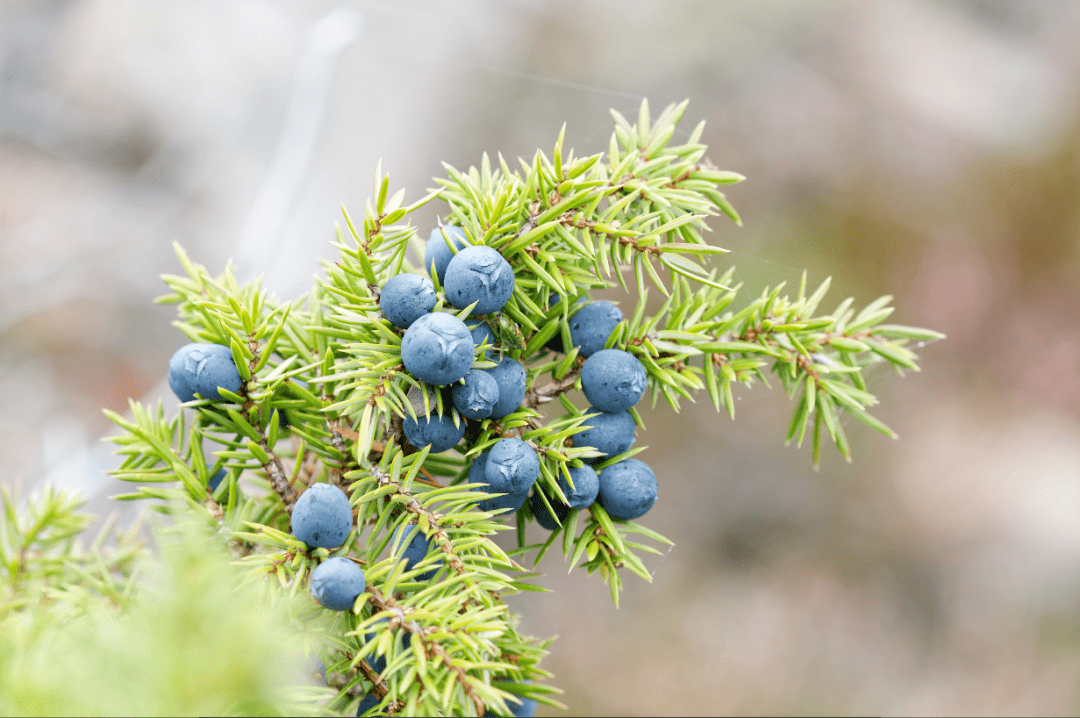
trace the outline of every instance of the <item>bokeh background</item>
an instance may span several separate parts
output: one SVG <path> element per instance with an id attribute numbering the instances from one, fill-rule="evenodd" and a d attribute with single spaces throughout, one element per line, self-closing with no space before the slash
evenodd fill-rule
<path id="1" fill-rule="evenodd" d="M 781 391 L 760 386 L 740 392 L 736 422 L 701 404 L 649 412 L 639 440 L 661 481 L 661 499 L 646 521 L 678 544 L 653 565 L 652 585 L 630 576 L 621 609 L 613 609 L 605 586 L 549 556 L 542 565 L 553 593 L 513 598 L 528 633 L 560 636 L 547 663 L 573 714 L 1074 714 L 1080 711 L 1080 47 L 1080 4 L 1036 0 L 676 2 L 495 0 L 350 2 L 262 0 L 10 0 L 0 5 L 0 466 L 3 483 L 30 489 L 46 481 L 81 488 L 108 510 L 103 407 L 123 411 L 129 397 L 174 401 L 162 381 L 169 356 L 186 340 L 152 299 L 165 291 L 158 275 L 179 272 L 172 241 L 215 271 L 229 258 L 285 298 L 308 290 L 344 205 L 362 210 L 378 160 L 412 199 L 431 186 L 444 161 L 465 168 L 486 151 L 512 157 L 550 148 L 564 120 L 569 144 L 582 155 L 607 149 L 611 106 L 631 116 L 644 96 L 655 108 L 690 97 L 684 130 L 703 118 L 712 161 L 750 177 L 728 193 L 746 224 L 711 223 L 750 294 L 779 281 L 834 279 L 830 303 L 896 295 L 896 322 L 936 328 L 950 337 L 922 350 L 924 371 L 901 379 L 886 368 L 871 375 L 881 415 L 902 437 L 894 443 L 854 422 L 852 466 L 827 451 L 817 473 L 807 451 L 782 446 L 791 405 Z M 433 225 L 440 207 L 432 204 L 419 221 Z"/>

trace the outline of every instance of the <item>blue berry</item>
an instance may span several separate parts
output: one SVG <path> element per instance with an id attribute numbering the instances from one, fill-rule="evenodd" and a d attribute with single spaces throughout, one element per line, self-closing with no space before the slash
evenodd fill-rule
<path id="1" fill-rule="evenodd" d="M 381 675 L 385 670 L 387 663 L 387 656 L 378 656 L 374 650 L 364 657 L 374 672 Z M 372 642 L 377 636 L 379 631 L 386 629 L 389 623 L 387 619 L 383 618 L 376 621 L 373 625 L 371 630 L 365 634 L 365 642 Z M 408 648 L 409 643 L 408 632 L 402 632 L 401 639 L 401 643 L 402 649 Z"/>
<path id="2" fill-rule="evenodd" d="M 539 475 L 540 468 L 538 456 L 533 448 L 519 438 L 505 438 L 496 443 L 490 451 L 484 474 L 492 492 L 518 494 L 528 489 L 536 480 Z"/>
<path id="3" fill-rule="evenodd" d="M 592 447 L 602 452 L 602 456 L 581 459 L 587 463 L 599 463 L 629 450 L 635 442 L 635 421 L 627 410 L 614 413 L 603 412 L 591 407 L 590 412 L 597 415 L 584 420 L 582 426 L 587 428 L 573 437 L 575 447 Z"/>
<path id="4" fill-rule="evenodd" d="M 419 275 L 406 273 L 393 276 L 383 286 L 380 296 L 379 303 L 384 316 L 396 326 L 402 328 L 408 328 L 420 317 L 431 312 L 437 301 L 434 286 L 430 279 Z"/>
<path id="5" fill-rule="evenodd" d="M 369 693 L 364 696 L 359 703 L 356 714 L 357 718 L 366 714 L 371 710 L 378 706 L 381 702 L 374 694 Z"/>
<path id="6" fill-rule="evenodd" d="M 545 345 L 546 348 L 552 351 L 563 353 L 566 350 L 560 329 Z M 552 292 L 549 296 L 549 307 L 553 307 L 561 301 L 561 295 Z M 589 301 L 585 295 L 575 300 L 575 305 Z M 571 314 L 573 309 L 571 306 Z"/>
<path id="7" fill-rule="evenodd" d="M 571 489 L 565 476 L 560 473 L 558 484 L 568 501 L 570 509 L 583 509 L 589 506 L 595 501 L 599 488 L 599 479 L 596 471 L 590 466 L 572 467 L 568 467 L 575 488 Z"/>
<path id="8" fill-rule="evenodd" d="M 618 307 L 607 301 L 597 301 L 582 308 L 569 319 L 569 326 L 572 345 L 579 348 L 579 355 L 586 358 L 603 349 L 608 337 L 622 319 L 622 314 Z"/>
<path id="9" fill-rule="evenodd" d="M 533 718 L 538 703 L 533 699 L 516 696 L 522 703 L 517 703 L 509 699 L 505 701 L 507 706 L 511 711 L 511 715 L 515 716 L 515 718 Z M 490 718 L 495 715 L 485 709 L 484 718 Z M 495 683 L 517 683 L 514 681 L 508 681 L 497 679 Z M 524 681 L 527 683 L 531 681 Z"/>
<path id="10" fill-rule="evenodd" d="M 557 517 L 558 521 L 553 517 L 544 503 L 539 492 L 534 492 L 529 500 L 531 509 L 534 517 L 541 526 L 549 531 L 557 530 L 568 514 L 570 509 L 555 498 L 551 498 L 550 501 Z"/>
<path id="11" fill-rule="evenodd" d="M 409 415 L 404 416 L 403 429 L 407 439 L 418 449 L 430 445 L 432 454 L 446 451 L 457 445 L 463 437 L 467 425 L 463 419 L 459 419 L 459 426 L 455 426 L 449 406 L 444 403 L 444 413 L 440 416 L 436 414 L 425 417 L 420 415 L 416 421 Z"/>
<path id="12" fill-rule="evenodd" d="M 476 505 L 481 511 L 490 512 L 501 511 L 503 516 L 512 514 L 522 507 L 528 498 L 528 488 L 523 491 L 515 493 L 509 493 L 490 499 L 481 500 Z M 475 483 L 484 484 L 479 488 L 474 490 L 490 493 L 500 493 L 491 488 L 486 477 L 486 469 L 490 451 L 479 454 L 470 467 L 469 474 L 469 483 Z M 510 509 L 503 513 L 502 509 Z"/>
<path id="13" fill-rule="evenodd" d="M 228 474 L 227 469 L 224 467 L 208 479 L 208 487 L 211 493 L 215 492 L 222 481 Z M 212 467 L 208 467 L 208 469 Z"/>
<path id="14" fill-rule="evenodd" d="M 537 703 L 534 699 L 528 698 L 520 698 L 521 702 L 520 705 L 511 701 L 506 701 L 511 713 L 515 718 L 533 718 L 537 707 Z"/>
<path id="15" fill-rule="evenodd" d="M 203 343 L 194 343 L 183 346 L 170 359 L 168 379 L 170 386 L 179 399 L 183 402 L 191 401 L 197 392 L 204 399 L 217 400 L 221 398 L 218 387 L 222 387 L 233 393 L 238 393 L 242 385 L 239 373 L 235 365 L 231 349 L 223 345 Z"/>
<path id="16" fill-rule="evenodd" d="M 605 349 L 597 352 L 586 360 L 581 373 L 582 388 L 587 399 L 593 406 L 602 411 L 614 413 L 628 410 L 639 401 L 647 385 L 645 368 L 638 359 L 627 352 L 615 349 Z"/>
<path id="17" fill-rule="evenodd" d="M 455 255 L 447 242 L 452 242 L 457 252 L 470 245 L 462 227 L 448 225 L 432 230 L 425 250 L 424 259 L 425 271 L 432 272 L 432 264 L 441 284 L 443 283 L 448 264 Z"/>
<path id="18" fill-rule="evenodd" d="M 496 338 L 494 332 L 484 320 L 476 318 L 471 318 L 466 320 L 466 324 L 470 331 L 475 347 L 479 347 L 485 343 L 493 347 L 496 343 Z M 483 356 L 484 360 L 492 360 L 494 351 L 490 348 L 484 351 Z"/>
<path id="19" fill-rule="evenodd" d="M 279 425 L 279 429 L 286 429 L 290 427 L 290 424 L 285 410 L 279 407 L 278 409 Z M 306 389 L 308 384 L 304 381 L 295 377 L 286 381 L 283 386 L 293 383 Z M 290 388 L 288 391 L 295 396 L 299 396 L 300 395 L 294 392 Z"/>
<path id="20" fill-rule="evenodd" d="M 446 270 L 444 288 L 448 302 L 461 310 L 477 301 L 473 314 L 482 315 L 497 311 L 505 305 L 512 295 L 515 283 L 513 269 L 497 250 L 486 246 L 471 246 L 462 250 L 452 258 Z"/>
<path id="21" fill-rule="evenodd" d="M 366 588 L 364 573 L 360 567 L 348 559 L 340 556 L 325 560 L 312 571 L 310 582 L 312 594 L 320 605 L 331 610 L 348 611 L 352 609 L 357 598 Z"/>
<path id="22" fill-rule="evenodd" d="M 343 491 L 335 485 L 324 483 L 316 483 L 301 494 L 294 507 L 291 518 L 292 534 L 310 547 L 336 548 L 344 542 L 352 527 L 352 512 L 349 500 Z"/>
<path id="23" fill-rule="evenodd" d="M 489 373 L 478 370 L 470 370 L 459 384 L 454 385 L 452 392 L 454 406 L 461 415 L 469 419 L 482 420 L 489 417 L 499 398 L 500 392 L 498 383 Z"/>
<path id="24" fill-rule="evenodd" d="M 494 378 L 498 385 L 499 391 L 499 398 L 493 407 L 491 413 L 491 418 L 503 418 L 516 410 L 523 400 L 526 392 L 527 378 L 524 367 L 517 361 L 505 355 L 496 367 L 484 370 Z"/>
<path id="25" fill-rule="evenodd" d="M 656 501 L 658 488 L 656 476 L 648 465 L 636 459 L 627 459 L 602 469 L 600 473 L 598 500 L 611 517 L 626 519 L 636 519 L 648 512 Z"/>
<path id="26" fill-rule="evenodd" d="M 442 386 L 459 381 L 470 368 L 474 357 L 474 346 L 472 337 L 464 322 L 449 313 L 430 313 L 419 318 L 406 331 L 401 344 L 401 357 L 407 371 L 415 377 L 427 383 Z"/>
<path id="27" fill-rule="evenodd" d="M 390 542 L 391 551 L 401 552 L 401 557 L 406 560 L 406 570 L 411 570 L 427 556 L 431 546 L 431 542 L 415 523 L 398 527 L 394 532 Z M 438 572 L 438 565 L 430 570 L 418 576 L 417 581 L 429 580 Z M 408 544 L 402 549 L 400 548 L 408 539 Z M 442 559 L 437 564 L 442 565 Z"/>

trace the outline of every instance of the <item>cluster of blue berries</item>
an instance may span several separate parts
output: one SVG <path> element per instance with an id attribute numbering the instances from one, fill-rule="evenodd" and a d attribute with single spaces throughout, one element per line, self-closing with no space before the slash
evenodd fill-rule
<path id="1" fill-rule="evenodd" d="M 477 347 L 495 346 L 495 335 L 486 322 L 474 317 L 467 323 L 452 314 L 433 311 L 437 303 L 435 284 L 430 278 L 414 274 L 399 274 L 387 281 L 381 289 L 379 302 L 383 315 L 394 325 L 405 330 L 401 345 L 402 362 L 409 373 L 420 381 L 436 387 L 451 387 L 445 395 L 462 417 L 477 421 L 489 418 L 502 418 L 518 408 L 525 395 L 525 370 L 516 360 L 504 356 L 493 369 L 471 370 Z M 515 284 L 513 271 L 508 262 L 492 247 L 468 244 L 461 228 L 448 226 L 433 231 L 425 253 L 425 262 L 431 274 L 439 280 L 449 304 L 460 310 L 472 305 L 472 315 L 484 315 L 499 311 L 511 297 Z M 456 446 L 464 435 L 465 425 L 445 413 L 441 416 L 407 417 L 404 426 L 406 437 L 417 449 L 429 445 L 432 452 L 442 452 Z M 484 349 L 484 359 L 495 360 L 490 349 Z"/>
<path id="2" fill-rule="evenodd" d="M 575 303 L 584 305 L 571 315 L 569 322 L 571 347 L 566 347 L 560 334 L 546 344 L 552 351 L 567 351 L 576 347 L 579 355 L 586 358 L 581 374 L 582 389 L 591 406 L 589 412 L 594 415 L 584 422 L 585 430 L 574 436 L 575 445 L 594 447 L 602 455 L 583 460 L 588 464 L 600 463 L 629 450 L 635 441 L 635 422 L 629 411 L 641 398 L 647 385 L 646 371 L 640 361 L 628 352 L 604 348 L 612 332 L 623 319 L 619 308 L 607 301 L 590 302 L 583 297 Z M 595 500 L 614 518 L 635 519 L 645 514 L 655 504 L 657 493 L 656 477 L 648 465 L 636 459 L 626 459 L 601 469 L 599 474 L 589 466 L 570 468 L 573 490 L 564 476 L 560 478 L 560 487 L 570 504 L 555 503 L 550 507 L 539 494 L 533 496 L 529 506 L 537 522 L 553 531 L 571 510 L 585 508 Z M 561 301 L 559 295 L 554 294 L 548 299 L 551 304 Z"/>
<path id="3" fill-rule="evenodd" d="M 482 316 L 501 311 L 514 292 L 515 278 L 509 263 L 492 247 L 471 244 L 461 227 L 443 226 L 432 232 L 423 258 L 430 276 L 403 273 L 390 278 L 381 289 L 378 303 L 385 319 L 404 332 L 401 343 L 402 364 L 413 377 L 442 392 L 443 406 L 452 405 L 461 419 L 448 412 L 403 419 L 403 433 L 413 446 L 441 453 L 457 446 L 465 436 L 466 422 L 503 418 L 519 408 L 526 393 L 527 372 L 517 360 L 495 353 L 498 337 Z M 656 476 L 644 462 L 628 458 L 597 471 L 593 465 L 629 451 L 635 440 L 635 421 L 629 410 L 641 399 L 647 384 L 644 365 L 628 351 L 604 348 L 623 315 L 610 301 L 589 302 L 583 296 L 575 302 L 569 320 L 569 347 L 560 333 L 545 346 L 554 352 L 576 351 L 585 361 L 581 368 L 581 387 L 591 406 L 585 429 L 574 437 L 575 445 L 593 447 L 598 453 L 558 479 L 566 504 L 533 488 L 540 474 L 540 459 L 532 445 L 516 437 L 503 438 L 475 458 L 468 471 L 469 482 L 495 497 L 477 502 L 480 510 L 513 514 L 526 504 L 540 526 L 555 531 L 571 510 L 583 510 L 597 502 L 614 518 L 635 519 L 645 514 L 657 500 Z M 222 399 L 220 388 L 237 395 L 243 386 L 230 349 L 224 345 L 196 343 L 180 348 L 170 361 L 169 384 L 181 401 Z M 334 549 L 344 544 L 354 527 L 349 497 L 334 484 L 316 483 L 301 494 L 291 514 L 291 531 L 309 547 Z M 341 556 L 322 561 L 310 575 L 311 592 L 320 605 L 335 611 L 350 611 L 366 586 L 364 573 L 354 561 Z M 405 523 L 394 532 L 389 547 L 412 569 L 426 559 L 433 545 L 416 524 Z M 458 309 L 473 308 L 467 323 L 450 313 L 435 311 L 438 299 L 436 278 L 449 304 Z M 215 491 L 228 473 L 223 468 L 210 479 L 210 492 Z M 429 581 L 444 564 L 441 558 L 418 578 Z M 531 715 L 536 703 L 513 706 L 516 715 Z M 495 367 L 472 369 L 477 352 Z M 369 661 L 378 674 L 385 668 L 385 659 L 372 655 Z M 370 694 L 361 703 L 358 716 L 374 704 Z M 562 300 L 558 295 L 550 296 L 549 305 Z"/>
<path id="4" fill-rule="evenodd" d="M 295 504 L 291 516 L 291 529 L 293 534 L 310 548 L 337 548 L 344 543 L 352 530 L 353 522 L 352 508 L 344 491 L 332 484 L 316 483 L 303 492 Z M 323 561 L 313 570 L 310 582 L 311 592 L 320 605 L 332 610 L 341 611 L 351 611 L 356 599 L 367 588 L 362 568 L 347 558 L 339 556 Z"/>

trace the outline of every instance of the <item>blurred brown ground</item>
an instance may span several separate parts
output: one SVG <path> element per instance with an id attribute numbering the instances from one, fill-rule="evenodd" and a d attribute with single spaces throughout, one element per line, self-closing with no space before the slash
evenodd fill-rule
<path id="1" fill-rule="evenodd" d="M 178 272 L 171 241 L 214 270 L 232 255 L 273 160 L 313 23 L 337 7 L 358 9 L 363 29 L 341 52 L 310 159 L 299 168 L 274 249 L 261 258 L 268 285 L 283 297 L 305 292 L 329 246 L 340 203 L 362 208 L 377 161 L 417 198 L 443 161 L 466 167 L 486 151 L 512 157 L 550 146 L 565 120 L 568 143 L 584 154 L 606 149 L 610 106 L 631 114 L 645 95 L 655 108 L 690 97 L 685 130 L 704 117 L 712 161 L 751 178 L 729 192 L 746 226 L 714 221 L 715 237 L 752 295 L 765 284 L 833 275 L 831 302 L 896 295 L 896 322 L 929 326 L 950 336 L 922 351 L 924 371 L 901 380 L 886 369 L 872 376 L 881 415 L 902 437 L 894 443 L 856 423 L 848 427 L 856 457 L 850 467 L 829 452 L 815 474 L 808 452 L 782 446 L 790 405 L 779 390 L 741 391 L 735 423 L 702 402 L 674 415 L 665 406 L 648 413 L 639 441 L 661 481 L 661 499 L 646 521 L 678 544 L 655 568 L 651 586 L 629 576 L 622 608 L 615 611 L 602 583 L 547 557 L 549 594 L 515 598 L 526 631 L 559 637 L 548 662 L 573 714 L 1074 714 L 1080 711 L 1080 256 L 1080 6 L 1074 3 L 944 2 L 322 2 L 81 0 L 0 4 L 0 452 L 4 483 L 28 486 L 92 471 L 96 440 L 110 430 L 99 409 L 121 410 L 161 382 L 169 356 L 185 340 L 151 299 L 165 290 L 157 275 Z M 438 208 L 431 204 L 420 221 L 433 224 Z"/>

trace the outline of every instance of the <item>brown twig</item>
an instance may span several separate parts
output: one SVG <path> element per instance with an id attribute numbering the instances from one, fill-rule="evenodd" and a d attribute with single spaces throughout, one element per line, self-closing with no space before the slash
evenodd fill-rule
<path id="1" fill-rule="evenodd" d="M 258 444 L 268 457 L 269 461 L 261 465 L 270 481 L 272 487 L 281 499 L 287 513 L 291 513 L 298 497 L 293 490 L 285 473 L 281 459 L 270 449 L 267 436 L 257 422 L 253 427 L 259 438 Z M 255 406 L 255 402 L 250 398 L 250 385 L 255 383 L 255 369 L 260 361 L 258 340 L 252 334 L 248 339 L 252 358 L 249 363 L 249 371 L 251 379 L 241 387 L 241 394 L 244 398 L 243 411 L 246 418 L 250 416 L 251 409 Z"/>
<path id="2" fill-rule="evenodd" d="M 584 364 L 584 358 L 578 357 L 577 361 L 564 378 L 541 387 L 528 390 L 520 406 L 532 408 L 551 401 L 561 394 L 573 388 Z"/>
<path id="3" fill-rule="evenodd" d="M 452 542 L 444 529 L 439 525 L 439 521 L 444 515 L 426 508 L 422 505 L 406 490 L 389 475 L 376 467 L 372 467 L 371 472 L 380 487 L 393 486 L 396 494 L 406 497 L 410 500 L 403 505 L 406 511 L 427 517 L 429 525 L 433 531 L 432 536 L 442 551 L 446 554 L 448 562 L 453 570 L 460 575 L 467 573 L 461 560 L 453 550 Z"/>
<path id="4" fill-rule="evenodd" d="M 427 637 L 423 628 L 416 622 L 407 620 L 405 610 L 398 606 L 393 598 L 383 596 L 377 589 L 369 588 L 372 605 L 380 611 L 393 611 L 396 615 L 390 619 L 390 626 L 396 625 L 409 632 L 419 636 L 428 659 L 436 658 L 453 673 L 468 698 L 472 700 L 476 709 L 477 715 L 484 715 L 486 707 L 482 700 L 474 693 L 467 679 L 467 672 L 459 666 L 454 665 L 452 660 L 440 643 Z"/>

